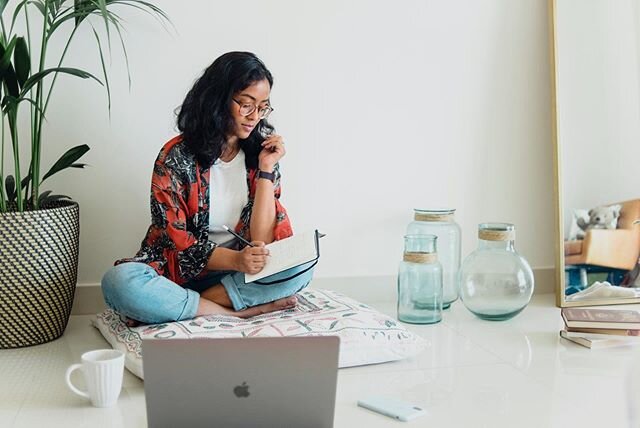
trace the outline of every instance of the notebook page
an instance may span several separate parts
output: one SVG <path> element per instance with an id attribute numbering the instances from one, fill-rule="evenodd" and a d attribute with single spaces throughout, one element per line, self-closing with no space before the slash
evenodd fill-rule
<path id="1" fill-rule="evenodd" d="M 298 265 L 314 260 L 317 256 L 315 235 L 315 231 L 307 231 L 288 238 L 266 245 L 266 248 L 270 250 L 270 255 L 267 259 L 265 267 L 258 274 L 249 274 L 245 273 L 245 282 L 252 282 Z"/>

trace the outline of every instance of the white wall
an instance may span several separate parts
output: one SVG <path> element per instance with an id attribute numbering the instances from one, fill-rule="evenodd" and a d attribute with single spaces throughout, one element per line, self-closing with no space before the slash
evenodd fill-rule
<path id="1" fill-rule="evenodd" d="M 152 162 L 163 143 L 174 134 L 174 111 L 199 73 L 219 55 L 230 50 L 251 50 L 261 57 L 275 76 L 272 121 L 287 143 L 288 154 L 283 160 L 283 200 L 297 229 L 317 227 L 329 235 L 324 240 L 317 277 L 395 275 L 402 251 L 404 229 L 412 217 L 412 207 L 456 207 L 463 232 L 463 254 L 475 249 L 477 223 L 484 221 L 514 221 L 518 230 L 517 246 L 534 267 L 553 266 L 553 213 L 547 0 L 424 1 L 330 0 L 319 2 L 246 0 L 242 2 L 180 1 L 154 1 L 170 15 L 176 30 L 165 31 L 144 14 L 122 11 L 129 27 L 125 35 L 131 64 L 132 88 L 129 93 L 123 58 L 115 47 L 111 66 L 113 99 L 110 121 L 107 114 L 105 95 L 96 84 L 70 79 L 61 80 L 48 114 L 46 165 L 69 146 L 86 142 L 93 148 L 85 158 L 92 168 L 67 172 L 48 183 L 56 191 L 71 194 L 81 205 L 81 251 L 79 284 L 96 283 L 115 259 L 135 254 L 149 221 L 148 195 Z M 73 47 L 67 64 L 100 70 L 89 31 Z"/>
<path id="2" fill-rule="evenodd" d="M 565 235 L 568 236 L 573 210 L 579 208 L 586 209 L 640 197 L 640 176 L 636 173 L 640 156 L 640 68 L 638 63 L 640 10 L 637 0 L 621 0 L 614 2 L 606 0 L 563 0 L 558 3 L 557 45 L 559 58 L 558 71 L 558 136 L 562 154 L 562 174 Z"/>

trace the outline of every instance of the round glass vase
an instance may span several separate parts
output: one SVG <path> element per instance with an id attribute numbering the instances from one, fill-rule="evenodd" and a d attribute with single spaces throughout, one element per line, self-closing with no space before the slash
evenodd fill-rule
<path id="1" fill-rule="evenodd" d="M 527 261 L 515 251 L 515 225 L 506 223 L 485 223 L 479 225 L 478 235 L 479 241 L 478 248 L 465 258 L 459 273 L 460 297 L 466 308 L 481 319 L 490 320 L 506 320 L 515 316 L 523 310 L 529 302 L 534 288 L 534 279 L 532 271 Z"/>
<path id="2" fill-rule="evenodd" d="M 398 303 L 397 307 L 398 319 L 403 322 L 415 324 L 432 324 L 441 321 L 442 316 L 443 295 L 442 268 L 437 256 L 436 245 L 437 236 L 433 235 L 407 235 L 403 238 L 405 242 L 403 259 L 400 263 L 398 277 Z"/>
<path id="3" fill-rule="evenodd" d="M 437 236 L 438 258 L 442 266 L 443 272 L 443 309 L 448 309 L 452 303 L 458 299 L 459 294 L 457 276 L 460 267 L 461 255 L 461 229 L 454 219 L 455 209 L 430 210 L 414 209 L 414 220 L 407 227 L 406 235 L 423 234 L 432 234 Z"/>

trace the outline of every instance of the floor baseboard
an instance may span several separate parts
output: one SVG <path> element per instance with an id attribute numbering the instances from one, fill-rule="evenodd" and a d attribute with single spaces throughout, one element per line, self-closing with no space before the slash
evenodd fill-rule
<path id="1" fill-rule="evenodd" d="M 320 277 L 313 280 L 312 286 L 317 288 L 334 290 L 358 300 L 377 301 L 388 301 L 396 299 L 396 276 L 372 276 L 370 277 Z M 72 310 L 72 315 L 82 315 L 93 314 L 103 311 L 106 307 L 103 300 L 99 284 L 79 284 L 76 288 L 74 304 Z M 555 292 L 555 268 L 538 268 L 534 270 L 535 282 L 535 294 L 546 294 Z"/>

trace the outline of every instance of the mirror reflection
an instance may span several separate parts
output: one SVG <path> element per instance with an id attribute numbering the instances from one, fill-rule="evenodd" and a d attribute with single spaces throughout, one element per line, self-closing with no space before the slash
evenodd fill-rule
<path id="1" fill-rule="evenodd" d="M 640 0 L 555 0 L 556 99 L 559 187 L 564 256 L 564 270 L 563 301 L 590 304 L 595 300 L 624 300 L 640 298 L 640 270 L 638 266 L 640 251 L 640 225 L 635 223 L 640 217 L 640 176 L 637 172 L 640 161 Z"/>

